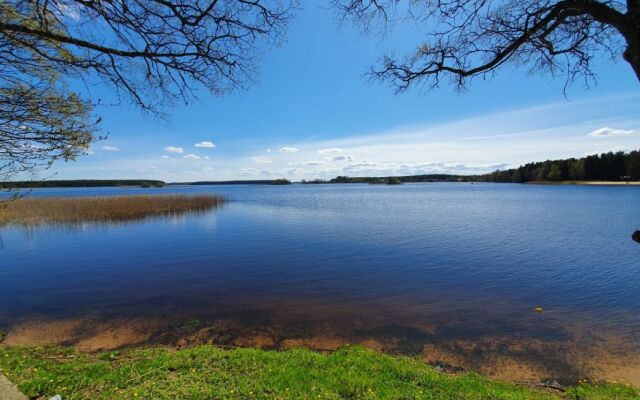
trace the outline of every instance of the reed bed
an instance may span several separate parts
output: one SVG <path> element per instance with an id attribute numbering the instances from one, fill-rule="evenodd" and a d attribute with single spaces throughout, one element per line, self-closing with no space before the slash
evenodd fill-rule
<path id="1" fill-rule="evenodd" d="M 126 222 L 161 216 L 174 216 L 193 213 L 202 213 L 218 207 L 224 202 L 226 198 L 216 195 L 135 195 L 127 196 L 74 197 L 66 198 L 57 197 L 41 198 L 25 198 L 7 202 L 0 210 L 0 226 L 14 225 L 19 226 L 62 225 L 75 225 L 87 223 L 114 222 Z"/>

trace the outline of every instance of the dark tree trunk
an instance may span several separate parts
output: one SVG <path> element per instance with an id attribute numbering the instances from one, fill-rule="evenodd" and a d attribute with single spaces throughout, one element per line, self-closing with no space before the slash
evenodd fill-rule
<path id="1" fill-rule="evenodd" d="M 627 47 L 623 55 L 624 59 L 630 64 L 634 71 L 639 81 L 640 79 L 640 0 L 628 0 L 627 3 L 628 10 L 626 16 L 625 27 L 623 35 L 627 43 Z"/>
<path id="2" fill-rule="evenodd" d="M 639 81 L 640 81 L 640 30 L 636 28 L 634 32 L 626 37 L 627 43 L 627 47 L 623 55 L 624 59 L 628 62 L 634 71 Z"/>
<path id="3" fill-rule="evenodd" d="M 629 48 L 625 51 L 624 56 L 625 60 L 630 64 L 632 68 L 635 73 L 638 80 L 640 81 L 640 56 L 638 52 L 631 52 Z"/>

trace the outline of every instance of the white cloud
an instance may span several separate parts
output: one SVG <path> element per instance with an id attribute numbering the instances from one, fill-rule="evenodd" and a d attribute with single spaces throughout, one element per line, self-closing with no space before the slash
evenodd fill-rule
<path id="1" fill-rule="evenodd" d="M 299 175 L 304 173 L 307 172 L 303 170 L 298 168 L 290 168 L 292 169 L 288 169 L 286 172 L 287 175 Z"/>
<path id="2" fill-rule="evenodd" d="M 300 161 L 290 162 L 289 165 L 296 166 L 319 166 L 326 165 L 326 162 L 324 161 L 308 160 L 310 161 Z"/>
<path id="3" fill-rule="evenodd" d="M 200 148 L 215 148 L 216 146 L 213 142 L 207 141 L 203 141 L 198 143 L 197 144 L 196 142 L 195 147 Z"/>
<path id="4" fill-rule="evenodd" d="M 266 149 L 266 151 L 267 153 L 271 153 L 273 151 L 271 150 L 273 149 L 270 148 Z"/>
<path id="5" fill-rule="evenodd" d="M 251 179 L 250 174 L 273 178 L 291 176 L 288 171 L 297 167 L 295 178 L 313 179 L 317 178 L 328 179 L 339 175 L 370 176 L 407 175 L 442 172 L 457 173 L 474 173 L 489 172 L 504 163 L 509 167 L 515 167 L 528 162 L 575 157 L 594 150 L 599 153 L 617 149 L 640 149 L 640 116 L 636 113 L 640 103 L 640 93 L 635 94 L 548 104 L 467 118 L 454 119 L 440 123 L 424 125 L 416 120 L 383 131 L 363 132 L 338 138 L 298 140 L 276 146 L 272 143 L 257 144 L 257 148 L 207 161 L 202 157 L 206 154 L 213 155 L 213 150 L 193 148 L 194 140 L 188 142 L 183 154 L 173 154 L 162 151 L 153 156 L 160 170 L 150 175 L 168 181 L 185 181 L 208 180 L 212 177 L 203 173 L 202 168 L 215 163 L 215 177 L 220 180 Z M 149 159 L 114 160 L 114 156 L 100 158 L 87 163 L 61 164 L 56 169 L 64 179 L 101 176 L 126 178 L 139 165 L 148 165 Z M 634 134 L 608 137 L 588 137 L 588 133 L 603 127 L 635 130 Z M 190 150 L 199 152 L 201 160 L 187 160 L 182 158 Z M 281 146 L 297 147 L 299 151 L 293 154 L 279 154 Z M 253 156 L 265 156 L 271 163 L 254 163 Z M 351 155 L 353 160 L 332 161 L 333 156 Z M 318 150 L 339 149 L 344 151 L 318 155 Z M 107 142 L 94 146 L 95 153 L 102 152 L 100 146 Z M 169 155 L 173 160 L 160 159 L 161 154 Z M 130 153 L 130 145 L 119 142 Z"/>
<path id="6" fill-rule="evenodd" d="M 205 161 L 206 160 L 210 160 L 210 157 L 208 156 L 204 156 Z"/>
<path id="7" fill-rule="evenodd" d="M 168 146 L 163 149 L 167 152 L 172 153 L 182 154 L 184 151 L 185 150 L 181 147 Z"/>
<path id="8" fill-rule="evenodd" d="M 200 159 L 200 157 L 194 154 L 189 154 L 182 157 L 185 159 L 195 160 Z"/>
<path id="9" fill-rule="evenodd" d="M 325 154 L 332 154 L 341 153 L 344 151 L 340 148 L 326 148 L 318 150 L 318 154 L 324 155 Z"/>
<path id="10" fill-rule="evenodd" d="M 283 147 L 279 149 L 280 154 L 281 153 L 294 153 L 299 151 L 299 149 L 294 147 Z"/>
<path id="11" fill-rule="evenodd" d="M 364 162 L 353 163 L 355 164 L 351 164 L 348 166 L 352 168 L 369 167 L 375 167 L 379 165 L 379 164 L 374 162 L 362 161 Z"/>
<path id="12" fill-rule="evenodd" d="M 135 169 L 135 171 L 141 174 L 152 173 L 156 173 L 159 171 L 159 167 L 156 165 L 143 165 Z"/>
<path id="13" fill-rule="evenodd" d="M 272 160 L 266 157 L 252 157 L 253 162 L 259 164 L 268 164 L 272 163 Z"/>
<path id="14" fill-rule="evenodd" d="M 633 150 L 633 149 L 627 146 L 616 146 L 612 148 L 611 151 L 615 153 L 620 152 L 629 152 Z"/>
<path id="15" fill-rule="evenodd" d="M 102 146 L 102 150 L 107 151 L 119 151 L 121 150 L 117 147 L 107 145 L 103 145 L 105 146 Z"/>
<path id="16" fill-rule="evenodd" d="M 335 156 L 328 158 L 331 161 L 341 161 L 339 162 L 346 161 L 353 161 L 354 159 L 354 157 L 350 155 L 338 155 L 336 156 Z"/>
<path id="17" fill-rule="evenodd" d="M 164 159 L 171 160 L 172 158 L 167 155 L 162 155 L 161 158 Z"/>
<path id="18" fill-rule="evenodd" d="M 477 164 L 455 163 L 433 162 L 431 163 L 402 164 L 394 168 L 400 173 L 406 175 L 429 174 L 476 174 L 489 172 L 497 170 L 502 170 L 511 167 L 511 165 L 507 163 Z"/>
<path id="19" fill-rule="evenodd" d="M 447 163 L 443 162 L 409 163 L 383 163 L 364 161 L 363 162 L 351 163 L 344 166 L 341 170 L 344 174 L 363 176 L 380 176 L 403 175 L 440 174 L 460 174 L 460 175 L 485 173 L 501 169 L 511 168 L 511 165 L 506 163 L 482 164 Z"/>
<path id="20" fill-rule="evenodd" d="M 68 18 L 77 22 L 80 18 L 79 9 L 77 6 L 71 4 L 67 4 L 64 2 L 60 1 L 56 2 L 57 10 L 55 13 Z"/>
<path id="21" fill-rule="evenodd" d="M 607 127 L 602 127 L 604 128 L 597 129 L 589 133 L 588 136 L 593 137 L 600 137 L 621 136 L 628 136 L 636 132 L 633 130 L 614 129 Z"/>

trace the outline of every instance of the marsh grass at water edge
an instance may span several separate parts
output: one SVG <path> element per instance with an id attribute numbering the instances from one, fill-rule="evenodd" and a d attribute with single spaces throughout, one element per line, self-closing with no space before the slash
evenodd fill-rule
<path id="1" fill-rule="evenodd" d="M 0 227 L 9 225 L 31 227 L 46 225 L 71 225 L 87 223 L 103 223 L 136 221 L 151 217 L 181 215 L 185 214 L 206 212 L 218 207 L 226 201 L 224 197 L 212 194 L 185 195 L 174 194 L 170 195 L 139 195 L 117 196 L 83 197 L 64 198 L 60 197 L 38 198 L 23 198 L 7 202 L 0 211 Z"/>

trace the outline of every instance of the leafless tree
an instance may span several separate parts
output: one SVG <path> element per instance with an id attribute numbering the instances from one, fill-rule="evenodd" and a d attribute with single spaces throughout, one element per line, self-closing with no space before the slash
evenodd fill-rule
<path id="1" fill-rule="evenodd" d="M 385 24 L 405 13 L 427 29 L 426 39 L 411 56 L 401 60 L 388 56 L 383 57 L 381 65 L 372 69 L 371 73 L 374 78 L 388 80 L 399 92 L 419 82 L 426 84 L 430 88 L 438 86 L 443 79 L 448 79 L 459 88 L 464 88 L 470 78 L 490 75 L 506 63 L 528 66 L 531 71 L 565 76 L 568 84 L 582 77 L 588 85 L 596 77 L 591 65 L 594 57 L 601 55 L 616 58 L 622 55 L 640 81 L 640 0 L 612 1 L 582 0 L 413 0 L 405 2 L 398 0 L 333 0 L 342 16 L 368 28 L 380 23 Z"/>
<path id="2" fill-rule="evenodd" d="M 255 67 L 264 46 L 275 45 L 282 38 L 294 4 L 286 0 L 6 0 L 0 3 L 0 180 L 47 166 L 55 159 L 72 159 L 86 150 L 95 137 L 98 121 L 92 113 L 96 100 L 91 98 L 90 90 L 93 84 L 105 83 L 114 89 L 119 99 L 128 99 L 144 110 L 158 112 L 176 101 L 188 102 L 197 98 L 198 87 L 218 95 L 245 86 L 253 81 Z"/>

